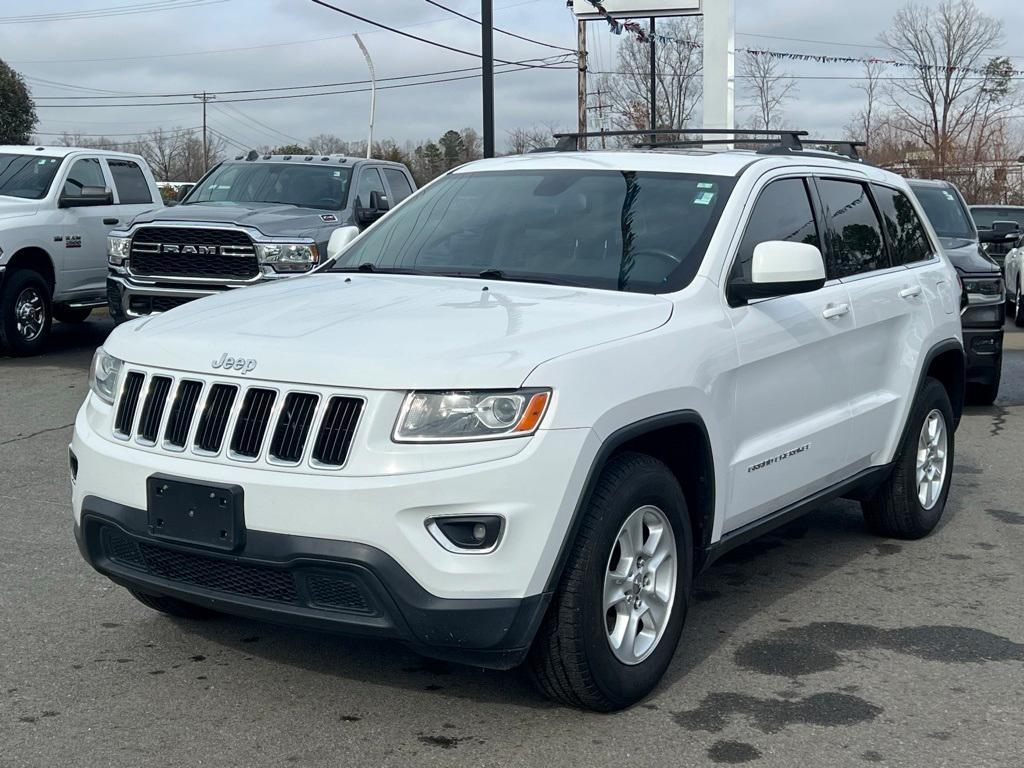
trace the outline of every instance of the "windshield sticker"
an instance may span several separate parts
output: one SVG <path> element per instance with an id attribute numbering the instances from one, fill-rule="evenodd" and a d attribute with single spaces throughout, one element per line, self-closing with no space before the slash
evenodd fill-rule
<path id="1" fill-rule="evenodd" d="M 713 190 L 715 186 L 713 183 L 701 182 L 697 184 L 697 189 L 708 190 Z"/>
<path id="2" fill-rule="evenodd" d="M 955 202 L 955 199 L 953 195 L 948 191 L 943 191 L 943 193 L 947 200 L 952 201 L 950 202 Z"/>
<path id="3" fill-rule="evenodd" d="M 696 195 L 693 202 L 698 205 L 709 205 L 714 200 L 715 194 L 714 192 L 701 192 Z"/>

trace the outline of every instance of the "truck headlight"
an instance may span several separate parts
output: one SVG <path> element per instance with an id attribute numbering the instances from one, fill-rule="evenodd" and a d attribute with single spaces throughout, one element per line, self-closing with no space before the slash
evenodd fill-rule
<path id="1" fill-rule="evenodd" d="M 131 238 L 120 236 L 108 236 L 108 264 L 115 266 L 121 266 L 128 259 L 130 251 Z"/>
<path id="2" fill-rule="evenodd" d="M 109 404 L 113 404 L 118 378 L 122 365 L 122 361 L 108 354 L 101 346 L 95 352 L 90 370 L 89 381 L 90 388 L 100 399 Z"/>
<path id="3" fill-rule="evenodd" d="M 451 442 L 474 441 L 532 435 L 537 429 L 544 415 L 551 396 L 550 390 L 529 389 L 513 391 L 476 391 L 410 392 L 406 397 L 393 434 L 394 442 Z"/>
<path id="4" fill-rule="evenodd" d="M 964 289 L 971 304 L 979 304 L 1000 303 L 1005 300 L 1005 292 L 1004 283 L 1001 277 L 995 277 L 977 278 L 969 277 L 963 279 Z"/>
<path id="5" fill-rule="evenodd" d="M 316 244 L 294 243 L 258 243 L 255 247 L 260 264 L 270 266 L 275 272 L 307 272 L 319 262 L 319 254 Z"/>

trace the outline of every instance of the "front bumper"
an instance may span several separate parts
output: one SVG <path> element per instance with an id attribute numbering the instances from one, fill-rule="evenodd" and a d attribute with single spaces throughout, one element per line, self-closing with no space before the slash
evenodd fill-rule
<path id="1" fill-rule="evenodd" d="M 1004 334 L 1004 329 L 1000 328 L 963 328 L 964 347 L 967 358 L 967 382 L 972 383 L 989 383 L 1001 368 L 1001 364 Z"/>
<path id="2" fill-rule="evenodd" d="M 523 661 L 550 600 L 548 593 L 517 599 L 442 599 L 429 594 L 392 558 L 379 549 L 363 544 L 255 531 L 248 531 L 243 550 L 230 554 L 174 544 L 153 538 L 148 532 L 146 511 L 90 496 L 85 498 L 75 534 L 81 553 L 96 570 L 125 587 L 150 594 L 166 595 L 222 612 L 279 623 L 348 634 L 366 634 L 394 638 L 431 657 L 499 669 L 513 668 Z"/>
<path id="3" fill-rule="evenodd" d="M 181 287 L 160 283 L 139 283 L 129 277 L 112 273 L 107 277 L 107 300 L 112 315 L 118 320 L 127 320 L 165 311 L 197 299 L 223 292 L 244 285 L 235 286 L 231 285 L 217 286 Z M 250 282 L 245 285 L 259 284 Z"/>

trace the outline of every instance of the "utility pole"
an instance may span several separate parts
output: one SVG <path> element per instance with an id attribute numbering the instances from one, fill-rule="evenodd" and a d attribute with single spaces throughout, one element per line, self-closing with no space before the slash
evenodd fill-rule
<path id="1" fill-rule="evenodd" d="M 217 95 L 208 93 L 204 91 L 200 94 L 194 94 L 193 98 L 201 101 L 203 113 L 202 118 L 203 146 L 203 175 L 209 170 L 209 161 L 207 119 L 207 103 L 215 99 Z"/>
<path id="2" fill-rule="evenodd" d="M 481 0 L 481 31 L 483 98 L 483 154 L 485 158 L 495 157 L 494 116 L 494 67 L 493 44 L 493 0 Z"/>
<path id="3" fill-rule="evenodd" d="M 578 47 L 577 51 L 578 59 L 578 124 L 577 129 L 580 134 L 586 133 L 588 128 L 587 109 L 587 46 L 586 21 L 578 18 Z M 579 149 L 584 150 L 588 147 L 586 138 L 579 138 L 578 143 Z"/>
<path id="4" fill-rule="evenodd" d="M 649 21 L 650 53 L 650 121 L 649 126 L 652 131 L 651 137 L 651 144 L 655 143 L 657 139 L 657 135 L 653 132 L 658 128 L 657 119 L 657 95 L 656 91 L 657 87 L 656 54 L 656 21 L 655 17 L 651 17 Z"/>
<path id="5" fill-rule="evenodd" d="M 371 78 L 371 94 L 368 139 L 366 154 L 367 159 L 371 159 L 372 151 L 375 113 L 376 87 L 375 69 L 368 50 L 357 33 L 354 37 L 365 58 Z"/>

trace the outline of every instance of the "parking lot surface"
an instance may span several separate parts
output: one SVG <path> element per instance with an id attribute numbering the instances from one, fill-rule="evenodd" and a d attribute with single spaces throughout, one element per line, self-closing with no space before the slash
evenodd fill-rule
<path id="1" fill-rule="evenodd" d="M 422 660 L 399 645 L 321 635 L 231 618 L 189 624 L 152 612 L 84 564 L 72 539 L 66 449 L 75 413 L 87 390 L 86 373 L 92 352 L 113 326 L 100 317 L 79 326 L 56 326 L 49 354 L 29 360 L 0 360 L 0 766 L 189 766 L 338 765 L 553 766 L 557 765 L 960 766 L 1008 768 L 1024 764 L 1024 425 L 1024 333 L 1008 327 L 1003 389 L 995 407 L 968 409 L 957 435 L 956 473 L 945 518 L 931 538 L 915 543 L 876 539 L 863 529 L 858 505 L 839 501 L 732 553 L 701 578 L 676 658 L 664 682 L 646 702 L 623 714 L 595 715 L 556 707 L 539 698 L 519 674 L 484 671 Z"/>

